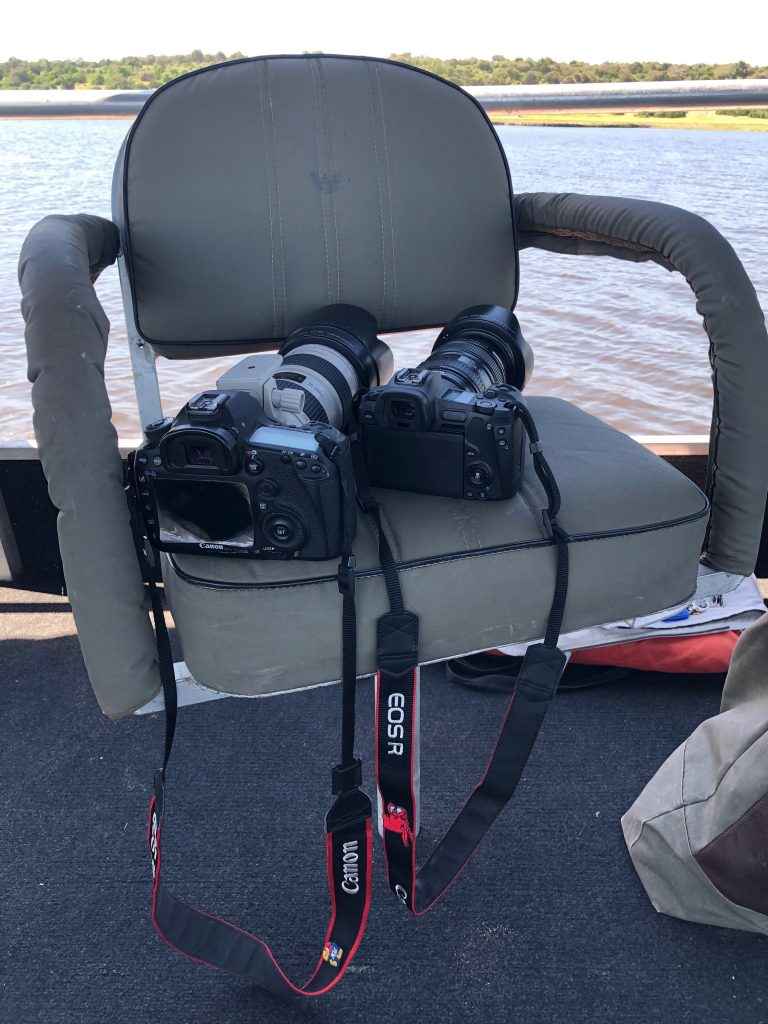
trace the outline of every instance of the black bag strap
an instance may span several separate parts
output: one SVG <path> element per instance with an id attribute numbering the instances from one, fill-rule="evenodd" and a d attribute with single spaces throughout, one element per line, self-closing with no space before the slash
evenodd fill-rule
<path id="1" fill-rule="evenodd" d="M 129 486 L 127 492 L 135 534 L 141 539 L 142 569 L 149 588 L 158 649 L 158 659 L 166 711 L 165 749 L 162 768 L 155 772 L 147 835 L 153 871 L 152 924 L 170 946 L 194 960 L 231 972 L 280 996 L 320 996 L 335 986 L 344 974 L 364 935 L 370 903 L 372 858 L 371 801 L 359 788 L 362 782 L 362 763 L 354 757 L 356 640 L 355 583 L 355 560 L 350 551 L 344 552 L 337 577 L 343 600 L 342 627 L 342 731 L 341 760 L 332 770 L 333 802 L 326 816 L 326 858 L 332 912 L 318 964 L 307 982 L 297 986 L 285 975 L 266 943 L 227 921 L 202 912 L 178 900 L 161 883 L 161 838 L 163 833 L 166 774 L 175 732 L 178 698 L 170 642 L 155 577 L 155 554 L 147 539 L 142 536 L 134 489 Z"/>
<path id="2" fill-rule="evenodd" d="M 557 646 L 566 601 L 568 581 L 568 535 L 556 524 L 561 500 L 554 476 L 543 454 L 536 427 L 525 405 L 507 391 L 503 396 L 515 405 L 529 439 L 535 469 L 548 499 L 542 518 L 557 553 L 554 594 L 543 643 L 529 646 L 501 725 L 500 733 L 485 772 L 457 816 L 422 868 L 416 868 L 415 801 L 413 785 L 416 711 L 419 681 L 418 617 L 405 609 L 396 565 L 382 526 L 380 509 L 369 487 L 360 444 L 353 448 L 359 502 L 375 523 L 379 538 L 379 553 L 390 602 L 390 611 L 377 621 L 376 772 L 383 809 L 384 849 L 390 888 L 412 913 L 422 915 L 439 900 L 466 865 L 515 791 L 568 659 Z"/>

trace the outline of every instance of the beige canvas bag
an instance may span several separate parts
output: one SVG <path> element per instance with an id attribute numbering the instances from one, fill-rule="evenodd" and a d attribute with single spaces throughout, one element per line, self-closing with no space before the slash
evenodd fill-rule
<path id="1" fill-rule="evenodd" d="M 725 927 L 768 933 L 768 614 L 764 615 L 742 635 L 735 649 L 725 685 L 720 714 L 702 723 L 659 769 L 621 821 L 625 839 L 637 872 L 656 910 L 683 919 Z"/>

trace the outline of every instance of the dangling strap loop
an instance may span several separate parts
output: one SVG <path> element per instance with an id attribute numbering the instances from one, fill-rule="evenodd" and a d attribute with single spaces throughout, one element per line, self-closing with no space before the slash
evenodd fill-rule
<path id="1" fill-rule="evenodd" d="M 166 773 L 174 738 L 178 703 L 173 659 L 160 596 L 154 578 L 154 551 L 143 536 L 133 488 L 127 488 L 132 524 L 143 558 L 142 567 L 149 589 L 158 649 L 158 658 L 166 711 L 165 749 L 162 768 L 155 772 L 147 835 L 154 879 L 152 899 L 152 924 L 171 947 L 196 961 L 228 971 L 281 996 L 319 997 L 335 986 L 343 976 L 362 939 L 370 905 L 372 860 L 371 801 L 359 788 L 362 781 L 362 762 L 354 757 L 356 641 L 356 617 L 354 600 L 355 560 L 349 549 L 344 553 L 339 570 L 339 588 L 343 599 L 342 630 L 342 761 L 332 769 L 333 802 L 326 816 L 326 861 L 331 904 L 331 917 L 316 967 L 308 981 L 299 987 L 285 975 L 264 941 L 226 921 L 186 905 L 165 889 L 161 879 Z"/>
<path id="2" fill-rule="evenodd" d="M 356 952 L 364 933 L 370 904 L 372 855 L 371 804 L 367 796 L 356 788 L 336 796 L 326 818 L 326 857 L 332 912 L 321 954 L 309 980 L 300 986 L 293 983 L 282 970 L 265 942 L 225 920 L 209 915 L 182 902 L 166 890 L 161 880 L 164 789 L 163 771 L 156 771 L 149 814 L 148 839 L 153 870 L 152 921 L 158 932 L 171 947 L 194 960 L 237 975 L 280 996 L 321 996 L 338 983 Z"/>

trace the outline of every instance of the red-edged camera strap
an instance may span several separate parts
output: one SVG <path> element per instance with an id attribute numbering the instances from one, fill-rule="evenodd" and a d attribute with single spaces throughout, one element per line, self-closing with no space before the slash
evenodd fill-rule
<path id="1" fill-rule="evenodd" d="M 416 869 L 415 804 L 413 785 L 414 730 L 419 672 L 417 665 L 391 667 L 392 662 L 385 652 L 380 659 L 377 683 L 376 738 L 377 781 L 383 808 L 383 839 L 389 886 L 413 914 L 422 915 L 434 905 L 462 871 L 515 791 L 568 659 L 559 649 L 539 644 L 529 648 L 502 722 L 498 739 L 483 776 L 434 851 L 420 870 Z M 388 633 L 402 617 L 391 615 L 379 619 L 380 633 Z"/>
<path id="2" fill-rule="evenodd" d="M 370 905 L 372 860 L 371 801 L 362 790 L 362 764 L 354 755 L 356 661 L 355 558 L 345 553 L 339 567 L 338 580 L 342 601 L 342 670 L 341 761 L 332 769 L 332 791 L 335 798 L 326 816 L 326 856 L 332 915 L 315 969 L 307 982 L 297 986 L 285 975 L 265 941 L 224 920 L 187 905 L 168 891 L 161 880 L 166 773 L 175 734 L 177 711 L 177 691 L 171 647 L 157 586 L 154 553 L 147 539 L 141 537 L 135 497 L 129 493 L 132 523 L 142 554 L 142 568 L 149 587 L 165 706 L 165 748 L 162 768 L 155 773 L 147 834 L 153 874 L 152 921 L 157 931 L 172 948 L 198 962 L 233 973 L 280 996 L 321 996 L 335 986 L 344 974 L 363 937 Z"/>
<path id="3" fill-rule="evenodd" d="M 154 881 L 152 900 L 152 922 L 162 938 L 173 948 L 194 960 L 235 974 L 280 996 L 320 996 L 335 986 L 344 974 L 356 951 L 364 934 L 370 904 L 372 859 L 371 804 L 367 796 L 358 789 L 337 795 L 326 819 L 327 871 L 332 911 L 321 954 L 309 980 L 302 985 L 295 984 L 287 977 L 264 941 L 229 922 L 205 913 L 180 901 L 166 889 L 161 880 L 164 782 L 159 770 L 155 776 L 154 791 L 149 813 L 148 837 Z"/>
<path id="4" fill-rule="evenodd" d="M 376 774 L 382 809 L 383 839 L 390 888 L 413 914 L 424 914 L 441 897 L 464 868 L 515 791 L 567 662 L 567 657 L 557 646 L 568 588 L 568 535 L 556 524 L 561 498 L 551 469 L 544 457 L 534 422 L 524 404 L 511 398 L 527 432 L 535 470 L 546 494 L 549 506 L 541 513 L 555 553 L 554 595 L 543 642 L 529 647 L 514 686 L 494 748 L 484 774 L 436 848 L 420 870 L 416 867 L 414 760 L 419 678 L 418 639 L 418 617 L 404 609 L 396 564 L 382 526 L 380 510 L 367 485 L 359 458 L 355 462 L 359 499 L 373 519 L 379 533 L 379 553 L 392 610 L 377 621 Z"/>

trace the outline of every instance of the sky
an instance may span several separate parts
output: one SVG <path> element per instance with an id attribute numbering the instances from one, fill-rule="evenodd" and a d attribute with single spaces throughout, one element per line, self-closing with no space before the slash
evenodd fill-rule
<path id="1" fill-rule="evenodd" d="M 739 60 L 759 66 L 768 64 L 768 13 L 759 0 L 731 0 L 715 4 L 707 0 L 642 0 L 630 5 L 617 0 L 548 0 L 515 4 L 514 0 L 486 0 L 472 5 L 463 0 L 379 0 L 375 3 L 345 0 L 277 0 L 270 2 L 237 3 L 232 0 L 132 0 L 128 4 L 74 0 L 31 0 L 6 6 L 0 25 L 0 59 L 81 58 L 91 60 L 129 56 L 181 54 L 199 49 L 206 53 L 244 54 L 299 53 L 306 50 L 384 56 L 396 53 L 445 57 L 550 57 L 558 61 L 581 60 L 589 62 L 651 60 L 679 63 L 727 63 Z"/>

